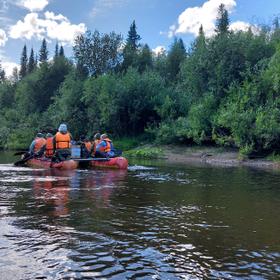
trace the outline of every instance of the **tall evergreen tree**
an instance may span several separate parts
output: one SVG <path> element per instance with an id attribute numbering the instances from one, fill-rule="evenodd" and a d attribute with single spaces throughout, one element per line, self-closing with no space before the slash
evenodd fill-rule
<path id="1" fill-rule="evenodd" d="M 123 58 L 122 69 L 125 70 L 129 67 L 131 66 L 135 66 L 135 65 L 137 62 L 138 49 L 140 45 L 139 42 L 141 39 L 140 35 L 137 33 L 137 29 L 135 21 L 133 21 L 128 32 L 128 35 L 126 40 L 126 44 L 123 51 Z"/>
<path id="2" fill-rule="evenodd" d="M 180 70 L 180 66 L 186 57 L 186 50 L 182 39 L 181 38 L 179 39 L 175 38 L 174 42 L 172 45 L 167 57 L 167 70 L 170 80 L 173 81 L 177 79 L 177 76 Z"/>
<path id="3" fill-rule="evenodd" d="M 136 50 L 139 46 L 139 42 L 141 39 L 140 35 L 137 33 L 137 29 L 136 25 L 135 20 L 134 20 L 130 27 L 128 34 L 127 40 L 126 41 L 126 45 L 129 45 L 132 50 Z"/>
<path id="4" fill-rule="evenodd" d="M 35 59 L 35 67 L 37 67 L 38 63 L 38 54 L 36 52 Z"/>
<path id="5" fill-rule="evenodd" d="M 57 58 L 59 55 L 59 49 L 58 42 L 56 42 L 55 49 L 55 53 L 54 58 Z"/>
<path id="6" fill-rule="evenodd" d="M 36 67 L 35 62 L 34 53 L 33 48 L 31 48 L 30 57 L 29 56 L 28 67 L 28 73 L 34 72 L 33 71 L 35 68 Z"/>
<path id="7" fill-rule="evenodd" d="M 279 19 L 280 18 L 276 17 L 273 22 L 273 32 L 271 36 L 271 41 L 276 43 L 274 44 L 277 46 L 279 44 L 280 40 L 280 28 Z"/>
<path id="8" fill-rule="evenodd" d="M 28 71 L 27 66 L 28 66 L 27 49 L 26 45 L 24 45 L 22 52 L 20 64 L 20 70 L 19 75 L 20 79 L 24 78 L 27 74 L 27 69 Z"/>
<path id="9" fill-rule="evenodd" d="M 201 25 L 199 29 L 199 34 L 194 43 L 194 47 L 197 48 L 204 47 L 206 43 L 205 33 L 204 32 L 203 25 Z"/>
<path id="10" fill-rule="evenodd" d="M 139 54 L 137 64 L 139 72 L 143 72 L 148 68 L 152 67 L 152 53 L 148 45 L 146 43 L 141 50 Z"/>
<path id="11" fill-rule="evenodd" d="M 62 57 L 66 56 L 64 54 L 64 50 L 63 46 L 60 46 L 59 52 L 59 56 Z"/>
<path id="12" fill-rule="evenodd" d="M 46 63 L 48 59 L 48 55 L 47 44 L 45 39 L 43 39 L 41 47 L 39 53 L 39 61 L 42 63 Z"/>
<path id="13" fill-rule="evenodd" d="M 5 72 L 3 68 L 2 70 L 2 66 L 0 62 L 0 83 L 3 83 L 5 81 L 6 77 L 5 76 Z"/>
<path id="14" fill-rule="evenodd" d="M 221 4 L 218 9 L 218 14 L 216 24 L 216 28 L 215 30 L 218 35 L 223 35 L 228 34 L 229 30 L 229 24 L 230 22 L 228 12 L 225 8 L 225 5 L 223 4 Z"/>

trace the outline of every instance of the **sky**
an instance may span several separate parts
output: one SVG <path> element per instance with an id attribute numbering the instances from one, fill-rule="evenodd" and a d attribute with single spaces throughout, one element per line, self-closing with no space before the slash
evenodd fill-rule
<path id="1" fill-rule="evenodd" d="M 13 68 L 19 64 L 21 52 L 25 43 L 29 53 L 32 46 L 37 53 L 44 37 L 48 41 L 49 58 L 53 56 L 56 42 L 64 46 L 65 52 L 68 57 L 72 57 L 72 47 L 75 36 L 84 33 L 88 30 L 92 31 L 96 29 L 102 33 L 114 31 L 122 34 L 125 39 L 130 25 L 135 19 L 138 32 L 142 38 L 141 43 L 146 43 L 156 52 L 169 48 L 176 36 L 183 39 L 187 48 L 197 35 L 199 27 L 202 23 L 207 37 L 213 35 L 218 6 L 223 3 L 229 12 L 232 30 L 246 30 L 250 25 L 253 29 L 260 24 L 271 24 L 274 17 L 280 15 L 280 0 L 159 0 L 0 0 L 0 61 L 7 74 L 11 74 Z"/>

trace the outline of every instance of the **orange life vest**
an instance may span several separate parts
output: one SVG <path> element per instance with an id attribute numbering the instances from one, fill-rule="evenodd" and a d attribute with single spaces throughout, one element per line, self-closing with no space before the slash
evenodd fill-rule
<path id="1" fill-rule="evenodd" d="M 101 142 L 104 141 L 106 142 L 106 146 L 104 147 L 100 147 L 100 151 L 103 152 L 110 152 L 111 150 L 111 145 L 112 141 L 108 138 L 103 139 Z"/>
<path id="2" fill-rule="evenodd" d="M 57 132 L 55 136 L 56 145 L 56 149 L 68 149 L 70 148 L 70 144 L 71 138 L 69 133 L 63 134 L 59 132 Z"/>
<path id="3" fill-rule="evenodd" d="M 89 153 L 91 149 L 91 147 L 92 145 L 90 141 L 86 141 L 85 143 L 84 141 L 84 144 L 86 148 L 88 151 Z"/>
<path id="4" fill-rule="evenodd" d="M 42 147 L 46 144 L 46 140 L 43 138 L 36 138 L 35 141 L 34 151 L 35 153 L 39 152 Z"/>
<path id="5" fill-rule="evenodd" d="M 53 138 L 54 137 L 49 137 L 48 139 L 47 137 L 46 143 L 45 156 L 48 157 L 52 157 L 54 153 Z"/>

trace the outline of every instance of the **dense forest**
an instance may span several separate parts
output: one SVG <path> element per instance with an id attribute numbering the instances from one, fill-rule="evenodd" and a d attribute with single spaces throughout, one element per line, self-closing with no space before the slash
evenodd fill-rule
<path id="1" fill-rule="evenodd" d="M 29 54 L 25 45 L 22 50 L 19 72 L 15 69 L 12 78 L 8 80 L 0 66 L 0 148 L 12 148 L 27 147 L 37 130 L 46 132 L 55 128 L 62 122 L 66 122 L 75 138 L 82 134 L 90 137 L 98 131 L 102 132 L 106 131 L 115 137 L 141 137 L 151 142 L 160 143 L 211 144 L 239 148 L 242 155 L 277 151 L 280 147 L 280 26 L 277 18 L 271 26 L 261 26 L 253 30 L 234 32 L 229 29 L 230 19 L 226 10 L 222 4 L 218 12 L 215 35 L 210 38 L 205 37 L 202 25 L 199 31 L 199 35 L 187 50 L 182 39 L 176 37 L 168 50 L 155 55 L 147 44 L 143 44 L 135 23 L 131 24 L 127 37 L 123 39 L 121 35 L 116 33 L 102 34 L 97 31 L 87 33 L 76 38 L 73 47 L 73 60 L 66 57 L 62 46 L 56 45 L 53 58 L 49 60 L 49 51 L 45 39 L 36 55 L 32 48 Z"/>

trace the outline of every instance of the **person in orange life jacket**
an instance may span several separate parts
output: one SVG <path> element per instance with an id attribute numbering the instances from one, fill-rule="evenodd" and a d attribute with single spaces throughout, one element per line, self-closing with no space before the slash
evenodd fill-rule
<path id="1" fill-rule="evenodd" d="M 55 156 L 59 161 L 63 161 L 70 158 L 71 154 L 71 149 L 70 151 L 72 135 L 68 132 L 66 124 L 60 124 L 58 131 L 54 137 L 53 138 L 53 144 Z"/>
<path id="2" fill-rule="evenodd" d="M 46 143 L 46 139 L 45 139 L 43 134 L 38 132 L 35 138 L 32 142 L 29 148 L 29 153 L 30 155 L 41 156 L 43 153 L 43 147 L 44 147 Z"/>
<path id="3" fill-rule="evenodd" d="M 90 155 L 92 144 L 87 137 L 83 136 L 81 136 L 80 139 L 79 144 L 80 142 L 81 148 L 81 156 L 82 158 L 86 158 L 90 157 Z"/>
<path id="4" fill-rule="evenodd" d="M 101 142 L 97 145 L 96 150 L 96 157 L 106 157 L 104 158 L 114 157 L 115 154 L 114 151 L 115 150 L 113 146 L 112 141 L 108 138 L 107 134 L 102 134 L 101 137 Z"/>
<path id="5" fill-rule="evenodd" d="M 94 136 L 94 140 L 92 146 L 90 154 L 94 157 L 95 157 L 97 145 L 101 142 L 101 135 L 100 133 L 96 133 Z"/>
<path id="6" fill-rule="evenodd" d="M 46 143 L 43 148 L 44 153 L 45 157 L 50 158 L 52 158 L 54 154 L 53 136 L 51 133 L 47 133 L 46 138 Z"/>

